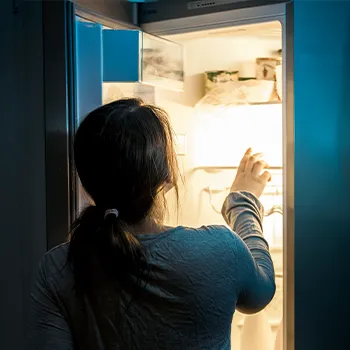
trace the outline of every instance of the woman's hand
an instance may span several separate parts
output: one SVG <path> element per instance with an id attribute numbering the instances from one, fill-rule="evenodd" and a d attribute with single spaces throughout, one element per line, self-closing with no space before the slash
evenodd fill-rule
<path id="1" fill-rule="evenodd" d="M 262 194 L 267 184 L 271 179 L 271 174 L 267 171 L 262 171 L 268 168 L 268 164 L 262 160 L 262 155 L 263 154 L 259 153 L 252 155 L 252 151 L 250 147 L 246 152 L 240 163 L 235 179 L 231 187 L 231 192 L 240 191 L 247 191 L 252 193 L 259 198 Z"/>

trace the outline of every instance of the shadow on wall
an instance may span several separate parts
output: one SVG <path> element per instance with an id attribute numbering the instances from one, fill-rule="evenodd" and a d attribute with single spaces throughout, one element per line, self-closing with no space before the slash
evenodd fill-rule
<path id="1" fill-rule="evenodd" d="M 295 159 L 295 322 L 295 345 L 296 349 L 345 349 L 349 349 L 348 326 L 349 305 L 348 301 L 349 289 L 344 281 L 347 271 L 346 257 L 348 256 L 350 214 L 349 189 L 350 183 L 349 163 L 350 143 L 349 139 L 350 125 L 350 104 L 348 88 L 350 71 L 347 58 L 350 53 L 349 11 L 350 5 L 348 1 L 300 1 L 294 1 L 295 17 L 294 44 L 295 56 Z M 327 65 L 332 66 L 332 73 L 326 77 L 321 73 Z M 334 324 L 331 320 L 338 320 Z"/>
<path id="2" fill-rule="evenodd" d="M 347 26 L 347 30 L 344 32 L 348 34 L 347 43 L 343 53 L 343 62 L 342 77 L 343 77 L 341 89 L 342 93 L 339 101 L 340 109 L 338 125 L 339 139 L 339 148 L 341 163 L 340 165 L 343 172 L 343 183 L 345 184 L 344 193 L 346 198 L 349 198 L 350 192 L 350 123 L 350 102 L 349 98 L 350 94 L 350 85 L 349 81 L 350 73 L 350 67 L 346 58 L 350 56 L 350 24 L 348 21 Z"/>

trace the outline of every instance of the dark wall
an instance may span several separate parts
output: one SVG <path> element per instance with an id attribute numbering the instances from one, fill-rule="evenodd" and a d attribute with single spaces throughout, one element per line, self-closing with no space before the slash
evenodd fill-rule
<path id="1" fill-rule="evenodd" d="M 46 124 L 44 113 L 44 67 L 42 5 L 41 1 L 9 0 L 1 0 L 0 4 L 1 22 L 1 107 L 1 163 L 0 192 L 1 196 L 0 275 L 1 280 L 0 297 L 0 350 L 19 350 L 23 348 L 24 335 L 27 316 L 28 302 L 32 281 L 40 258 L 47 249 L 46 222 L 45 136 Z M 131 21 L 131 5 L 124 1 L 110 0 L 103 1 L 77 0 L 79 5 L 101 14 L 112 16 L 122 21 Z M 67 210 L 66 206 L 58 210 Z"/>
<path id="2" fill-rule="evenodd" d="M 296 350 L 331 349 L 341 350 L 350 349 L 349 326 L 350 296 L 349 272 L 348 265 L 350 238 L 350 137 L 350 89 L 349 85 L 350 71 L 349 61 L 350 51 L 350 1 L 311 1 L 297 0 L 294 4 L 295 9 L 294 22 L 294 44 L 295 130 L 295 318 Z M 328 71 L 327 67 L 331 67 L 331 72 L 326 78 L 322 72 Z"/>
<path id="3" fill-rule="evenodd" d="M 0 0 L 1 23 L 1 56 L 1 104 L 2 108 L 0 113 L 1 151 L 0 193 L 2 198 L 0 216 L 1 221 L 0 252 L 0 350 L 23 350 L 25 329 L 28 309 L 28 298 L 38 262 L 47 249 L 48 244 L 46 219 L 47 197 L 46 185 L 53 187 L 50 181 L 46 181 L 47 169 L 45 165 L 48 160 L 46 152 L 47 120 L 43 112 L 48 110 L 44 100 L 45 94 L 44 74 L 45 76 L 42 1 L 18 0 Z M 123 21 L 130 22 L 132 5 L 122 0 L 107 0 L 103 1 L 87 0 L 77 0 L 76 3 L 86 9 Z M 68 205 L 57 210 L 66 211 L 68 207 Z"/>
<path id="4" fill-rule="evenodd" d="M 43 76 L 41 14 L 41 2 L 25 2 L 9 0 L 1 0 L 0 4 L 1 22 L 1 118 L 1 166 L 0 189 L 1 197 L 0 276 L 1 280 L 0 297 L 0 349 L 7 350 L 23 349 L 23 337 L 27 307 L 27 301 L 33 275 L 40 257 L 46 249 L 45 216 L 45 140 L 43 106 Z M 13 7 L 14 2 L 18 4 L 18 12 L 14 14 Z"/>

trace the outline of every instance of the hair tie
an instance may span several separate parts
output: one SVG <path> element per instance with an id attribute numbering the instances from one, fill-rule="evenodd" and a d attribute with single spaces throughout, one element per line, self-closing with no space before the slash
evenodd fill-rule
<path id="1" fill-rule="evenodd" d="M 119 211 L 116 209 L 110 209 L 105 211 L 104 219 L 107 219 L 105 218 L 109 215 L 114 215 L 117 219 L 119 216 Z"/>

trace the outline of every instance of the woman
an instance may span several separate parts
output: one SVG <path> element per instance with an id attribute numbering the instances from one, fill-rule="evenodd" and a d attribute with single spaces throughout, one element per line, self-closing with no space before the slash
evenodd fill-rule
<path id="1" fill-rule="evenodd" d="M 197 228 L 163 226 L 162 222 L 164 211 L 164 195 L 171 186 L 177 193 L 177 167 L 171 128 L 165 112 L 135 99 L 124 99 L 102 106 L 89 114 L 77 130 L 74 148 L 76 167 L 82 184 L 94 203 L 84 211 L 73 225 L 69 242 L 52 249 L 42 260 L 32 297 L 28 349 L 46 350 L 155 349 L 230 349 L 230 333 L 232 317 L 236 309 L 244 313 L 255 313 L 263 309 L 271 300 L 275 294 L 274 270 L 267 244 L 262 235 L 263 208 L 258 199 L 270 178 L 260 154 L 252 155 L 249 149 L 243 157 L 229 195 L 224 203 L 222 213 L 231 230 L 223 226 L 212 226 Z"/>

